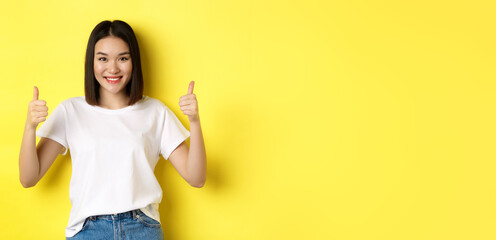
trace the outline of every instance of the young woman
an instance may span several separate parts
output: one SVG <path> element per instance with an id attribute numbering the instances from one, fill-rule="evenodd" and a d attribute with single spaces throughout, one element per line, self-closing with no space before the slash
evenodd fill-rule
<path id="1" fill-rule="evenodd" d="M 41 179 L 59 154 L 66 154 L 70 148 L 72 163 L 72 175 L 70 185 L 70 198 L 72 206 L 68 225 L 65 232 L 67 239 L 163 239 L 158 207 L 162 197 L 162 191 L 154 174 L 154 170 L 160 154 L 171 163 L 178 172 L 191 186 L 202 187 L 206 180 L 206 155 L 199 117 L 196 97 L 193 93 L 194 82 L 190 83 L 188 93 L 180 98 L 179 103 L 181 111 L 189 118 L 191 133 L 187 131 L 168 107 L 158 100 L 143 95 L 143 81 L 138 43 L 131 27 L 125 21 L 102 21 L 92 30 L 87 47 L 85 66 L 85 97 L 69 98 L 56 107 L 48 118 L 46 102 L 38 99 L 39 91 L 35 86 L 33 99 L 29 104 L 29 109 L 22 142 L 19 160 L 20 181 L 24 187 L 32 187 Z M 190 136 L 190 148 L 183 142 Z M 37 124 L 46 121 L 36 132 Z M 41 138 L 37 146 L 35 134 Z"/>

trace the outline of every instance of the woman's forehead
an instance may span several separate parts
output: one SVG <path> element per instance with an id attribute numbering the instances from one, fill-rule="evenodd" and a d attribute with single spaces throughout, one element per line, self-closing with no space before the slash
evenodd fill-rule
<path id="1" fill-rule="evenodd" d="M 95 45 L 95 53 L 102 52 L 100 53 L 113 54 L 120 54 L 124 52 L 129 52 L 129 47 L 127 43 L 123 40 L 120 38 L 112 36 L 111 36 L 100 39 Z"/>

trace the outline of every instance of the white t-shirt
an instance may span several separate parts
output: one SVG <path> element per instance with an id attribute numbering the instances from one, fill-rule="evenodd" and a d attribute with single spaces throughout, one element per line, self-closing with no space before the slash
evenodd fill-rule
<path id="1" fill-rule="evenodd" d="M 157 99 L 144 96 L 139 102 L 121 109 L 112 110 L 90 105 L 86 102 L 84 97 L 76 97 L 65 100 L 57 106 L 42 126 L 37 130 L 37 136 L 49 138 L 61 144 L 66 148 L 64 156 L 70 148 L 72 163 L 72 173 L 69 195 L 72 206 L 68 224 L 65 233 L 66 237 L 72 237 L 81 230 L 85 219 L 90 216 L 119 213 L 139 209 L 155 220 L 160 221 L 158 206 L 162 198 L 162 190 L 154 174 L 154 169 L 159 159 L 159 153 L 167 160 L 174 149 L 190 136 L 188 132 L 169 108 Z"/>

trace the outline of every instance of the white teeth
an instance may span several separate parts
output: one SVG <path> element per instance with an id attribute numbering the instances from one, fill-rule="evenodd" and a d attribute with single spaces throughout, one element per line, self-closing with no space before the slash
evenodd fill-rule
<path id="1" fill-rule="evenodd" d="M 115 81 L 121 78 L 109 78 L 107 77 L 108 80 Z"/>

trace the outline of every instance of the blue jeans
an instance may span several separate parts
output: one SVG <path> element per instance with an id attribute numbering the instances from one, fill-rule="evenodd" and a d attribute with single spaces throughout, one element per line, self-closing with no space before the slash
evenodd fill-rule
<path id="1" fill-rule="evenodd" d="M 111 239 L 116 240 L 132 240 L 136 239 L 143 240 L 163 240 L 163 232 L 160 223 L 144 214 L 140 209 L 118 214 L 93 216 L 87 218 L 83 226 L 82 230 L 72 237 L 67 237 L 66 240 L 107 240 Z"/>

